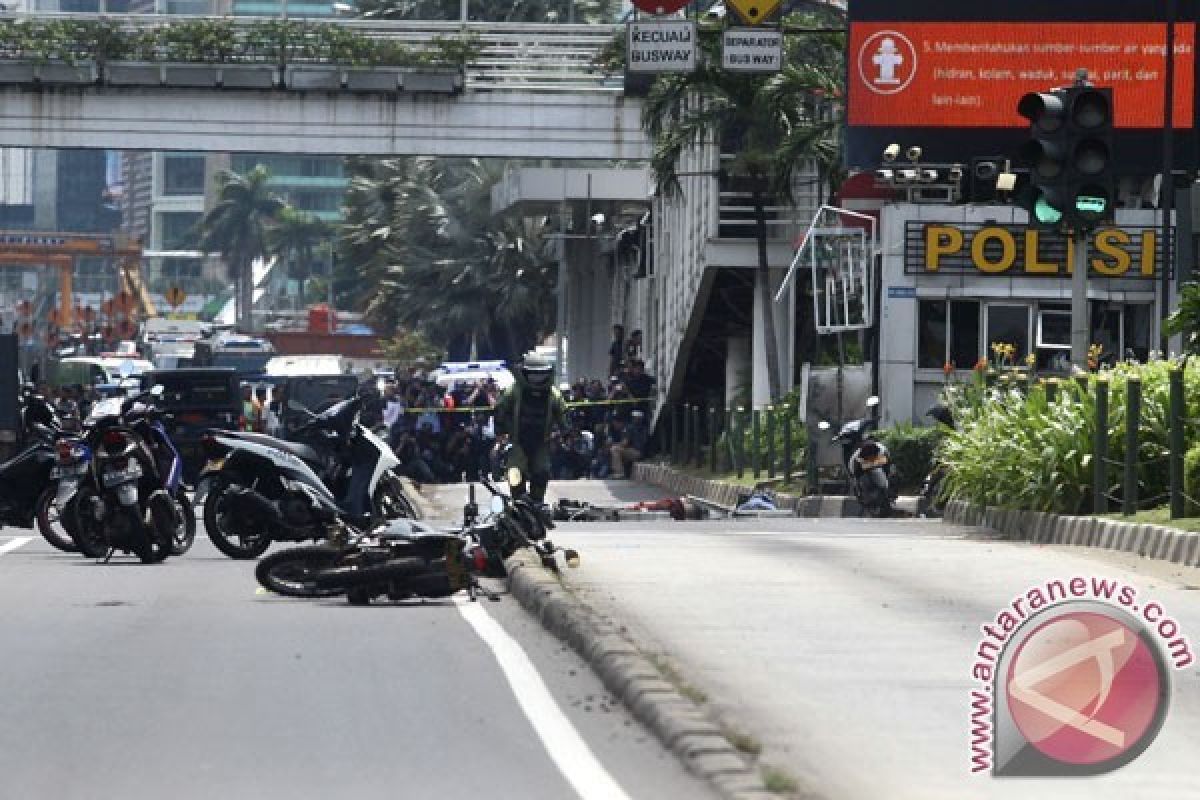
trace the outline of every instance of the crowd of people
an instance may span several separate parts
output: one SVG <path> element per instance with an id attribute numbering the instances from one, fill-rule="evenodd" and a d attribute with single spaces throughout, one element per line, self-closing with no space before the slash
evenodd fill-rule
<path id="1" fill-rule="evenodd" d="M 385 384 L 378 402 L 368 410 L 365 424 L 386 429 L 389 442 L 412 480 L 423 483 L 477 480 L 481 472 L 500 469 L 508 441 L 506 435 L 498 432 L 493 410 L 502 391 L 494 380 L 460 381 L 446 388 L 418 373 Z M 640 358 L 631 358 L 605 380 L 593 379 L 561 384 L 557 389 L 568 405 L 565 425 L 555 425 L 548 435 L 552 479 L 628 478 L 632 463 L 646 456 L 649 443 L 649 409 L 655 382 Z"/>

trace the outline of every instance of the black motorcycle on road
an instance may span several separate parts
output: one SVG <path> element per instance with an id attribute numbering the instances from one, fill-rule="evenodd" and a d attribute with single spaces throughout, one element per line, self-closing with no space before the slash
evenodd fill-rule
<path id="1" fill-rule="evenodd" d="M 895 470 L 886 447 L 871 435 L 879 424 L 874 412 L 880 401 L 878 397 L 873 396 L 867 399 L 868 416 L 845 423 L 830 441 L 841 445 L 841 464 L 852 492 L 862 507 L 865 514 L 870 517 L 887 517 L 892 515 L 894 502 L 898 493 L 895 478 Z M 829 430 L 832 426 L 826 421 L 821 421 L 818 425 L 819 430 Z"/>
<path id="2" fill-rule="evenodd" d="M 44 398 L 28 389 L 23 393 L 21 413 L 23 447 L 14 457 L 0 464 L 0 524 L 29 529 L 35 526 L 40 501 L 50 480 L 50 475 L 57 461 L 55 442 L 60 433 L 54 410 Z"/>
<path id="3" fill-rule="evenodd" d="M 545 529 L 540 523 L 531 525 L 540 512 L 526 496 L 503 495 L 484 479 L 483 484 L 492 494 L 491 513 L 480 520 L 472 486 L 462 528 L 441 531 L 411 520 L 397 520 L 322 546 L 293 548 L 270 555 L 260 561 L 255 574 L 261 585 L 274 592 L 295 597 L 329 597 L 345 594 L 351 604 L 364 605 L 381 596 L 396 601 L 414 597 L 441 598 L 466 590 L 473 601 L 478 593 L 489 594 L 478 582 L 478 576 L 499 577 L 506 575 L 505 560 L 523 546 L 534 549 L 546 566 L 557 568 L 557 553 L 562 552 L 568 566 L 577 566 L 580 560 L 575 550 L 560 550 L 545 538 Z M 510 490 L 518 487 L 524 478 L 515 467 L 509 474 Z"/>
<path id="4" fill-rule="evenodd" d="M 74 527 L 70 528 L 81 553 L 88 557 L 109 559 L 118 550 L 134 554 L 144 563 L 159 563 L 181 547 L 180 541 L 188 537 L 189 521 L 195 523 L 190 505 L 172 494 L 172 488 L 182 495 L 183 487 L 178 484 L 178 455 L 169 445 L 157 440 L 162 427 L 154 409 L 154 402 L 161 393 L 161 386 L 124 401 L 113 399 L 93 410 L 85 441 L 92 454 L 88 476 L 81 484 L 74 500 Z"/>
<path id="5" fill-rule="evenodd" d="M 338 402 L 292 432 L 301 442 L 286 441 L 261 434 L 215 431 L 204 442 L 209 461 L 201 475 L 202 488 L 197 493 L 197 503 L 203 497 L 205 526 L 212 542 L 223 554 L 236 559 L 256 559 L 275 541 L 323 540 L 334 534 L 343 518 L 362 528 L 386 520 L 414 515 L 395 470 L 399 462 L 385 442 L 357 421 L 363 402 L 357 397 Z"/>

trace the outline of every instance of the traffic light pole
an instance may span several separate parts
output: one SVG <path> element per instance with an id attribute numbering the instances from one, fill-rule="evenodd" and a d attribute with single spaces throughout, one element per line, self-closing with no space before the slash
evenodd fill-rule
<path id="1" fill-rule="evenodd" d="M 1078 226 L 1071 233 L 1071 239 L 1073 256 L 1072 262 L 1071 345 L 1071 363 L 1080 369 L 1087 370 L 1087 354 L 1090 344 L 1090 326 L 1087 290 L 1088 258 L 1088 239 L 1087 232 Z"/>

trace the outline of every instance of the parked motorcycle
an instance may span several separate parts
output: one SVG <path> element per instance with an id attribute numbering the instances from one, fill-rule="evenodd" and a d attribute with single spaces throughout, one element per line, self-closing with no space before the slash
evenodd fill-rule
<path id="1" fill-rule="evenodd" d="M 873 411 L 879 404 L 879 398 L 873 396 L 867 399 L 868 416 L 845 423 L 831 441 L 841 445 L 842 453 L 841 463 L 848 483 L 867 516 L 874 517 L 887 517 L 893 513 L 893 506 L 897 493 L 894 470 L 887 448 L 870 434 L 877 427 L 878 421 Z M 820 421 L 817 426 L 822 431 L 831 429 L 830 422 Z"/>
<path id="2" fill-rule="evenodd" d="M 81 552 L 88 557 L 109 559 L 118 550 L 135 554 L 143 563 L 158 563 L 174 552 L 187 550 L 194 536 L 194 516 L 177 473 L 181 470 L 179 458 L 163 428 L 162 419 L 154 404 L 163 391 L 160 386 L 124 401 L 114 398 L 94 407 L 85 443 L 93 453 L 88 477 L 80 484 L 74 503 L 74 539 Z"/>
<path id="3" fill-rule="evenodd" d="M 578 566 L 579 556 L 574 550 L 560 550 L 546 539 L 535 540 L 536 530 L 528 525 L 537 511 L 530 499 L 510 494 L 523 480 L 520 470 L 513 468 L 509 474 L 510 496 L 497 491 L 486 478 L 482 484 L 492 492 L 491 514 L 480 520 L 472 485 L 462 528 L 441 531 L 411 520 L 394 520 L 369 532 L 360 532 L 323 546 L 294 548 L 270 555 L 260 561 L 255 574 L 261 585 L 274 592 L 294 597 L 326 597 L 345 594 L 350 604 L 365 605 L 381 595 L 395 601 L 413 597 L 442 598 L 465 590 L 473 601 L 478 593 L 489 594 L 478 582 L 478 576 L 502 577 L 507 573 L 503 561 L 521 547 L 534 548 L 546 566 L 557 568 L 557 553 L 562 552 L 568 566 Z"/>
<path id="4" fill-rule="evenodd" d="M 40 500 L 56 462 L 55 440 L 59 432 L 53 409 L 45 399 L 28 388 L 22 394 L 22 449 L 12 458 L 0 464 L 0 524 L 30 529 L 34 527 Z"/>
<path id="5" fill-rule="evenodd" d="M 941 489 L 948 467 L 944 464 L 937 462 L 924 480 L 917 503 L 917 516 L 927 518 L 943 516 L 945 507 L 945 502 L 941 495 Z M 955 423 L 951 411 L 946 406 L 938 404 L 925 413 L 937 422 L 951 429 L 955 428 Z"/>
<path id="6" fill-rule="evenodd" d="M 201 475 L 205 525 L 211 541 L 221 552 L 234 559 L 257 558 L 275 541 L 327 540 L 336 530 L 344 516 L 360 527 L 413 514 L 395 469 L 400 463 L 385 442 L 357 421 L 363 403 L 357 396 L 334 404 L 294 431 L 294 438 L 323 441 L 323 449 L 261 435 L 215 431 L 205 443 L 209 461 Z"/>
<path id="7" fill-rule="evenodd" d="M 64 552 L 74 553 L 79 551 L 72 532 L 75 528 L 74 512 L 74 502 L 80 484 L 88 475 L 92 453 L 83 436 L 61 434 L 55 443 L 54 451 L 56 460 L 49 474 L 47 485 L 37 501 L 36 516 L 38 530 L 46 541 L 54 547 Z"/>

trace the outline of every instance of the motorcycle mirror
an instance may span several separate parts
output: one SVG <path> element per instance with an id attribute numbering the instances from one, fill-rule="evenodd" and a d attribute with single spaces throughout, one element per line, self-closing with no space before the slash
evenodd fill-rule
<path id="1" fill-rule="evenodd" d="M 820 420 L 817 425 L 817 428 L 823 431 L 828 430 L 832 427 L 829 422 L 825 420 Z"/>
<path id="2" fill-rule="evenodd" d="M 868 397 L 866 401 L 866 405 L 869 409 L 879 405 L 881 401 L 879 397 L 873 395 Z"/>
<path id="3" fill-rule="evenodd" d="M 520 468 L 514 466 L 509 468 L 506 475 L 510 487 L 515 488 L 519 486 L 523 481 L 523 475 Z"/>
<path id="4" fill-rule="evenodd" d="M 497 514 L 502 513 L 505 509 L 505 504 L 503 498 L 498 495 L 493 495 L 491 499 L 490 506 L 492 512 Z"/>

